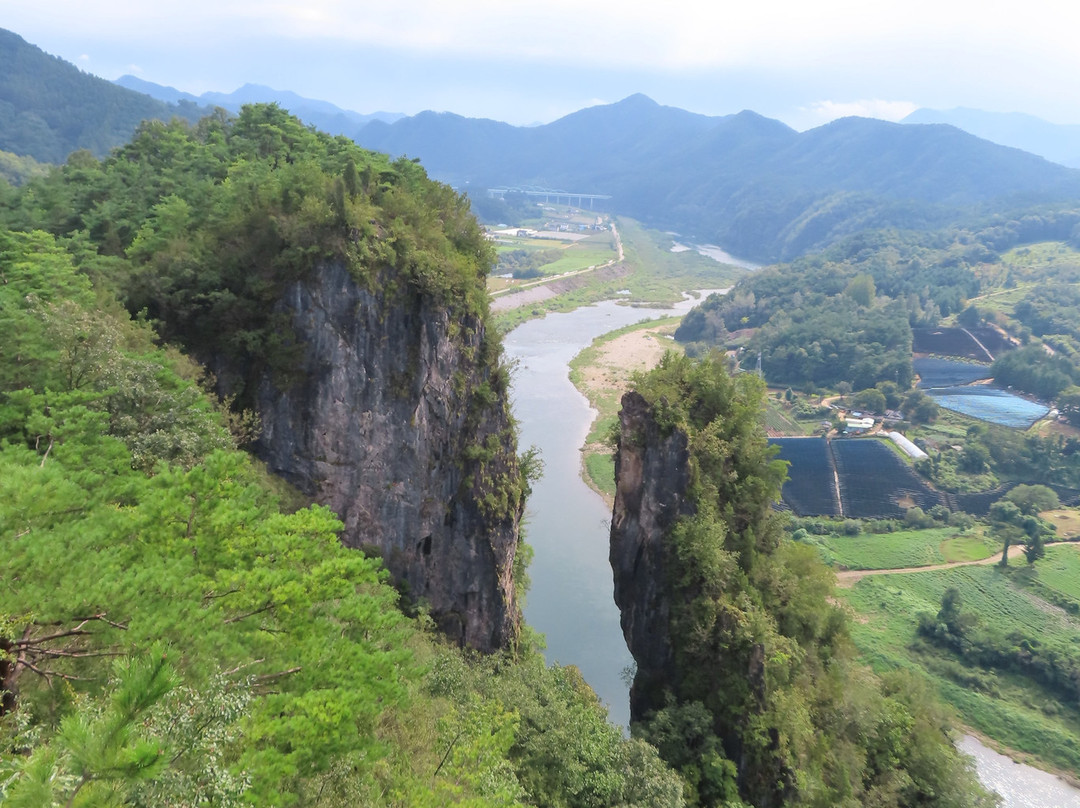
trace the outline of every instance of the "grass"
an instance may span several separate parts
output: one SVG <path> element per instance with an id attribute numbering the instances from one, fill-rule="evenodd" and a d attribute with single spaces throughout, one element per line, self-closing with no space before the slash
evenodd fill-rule
<path id="1" fill-rule="evenodd" d="M 838 595 L 858 616 L 851 624 L 852 635 L 864 658 L 878 670 L 902 668 L 922 671 L 944 699 L 956 709 L 964 722 L 1002 744 L 1072 773 L 1080 775 L 1080 706 L 1061 702 L 1031 680 L 1006 671 L 994 672 L 965 666 L 949 654 L 926 646 L 918 640 L 916 630 L 920 614 L 937 614 L 945 588 L 954 586 L 960 591 L 964 611 L 977 614 L 982 622 L 1005 632 L 1017 631 L 1029 636 L 1075 644 L 1080 642 L 1080 618 L 1063 604 L 1080 602 L 1080 553 L 1075 546 L 1048 547 L 1047 556 L 1033 567 L 1015 560 L 1007 570 L 995 564 L 862 578 L 850 589 L 838 591 Z M 961 555 L 981 549 L 961 546 L 955 548 Z"/>
<path id="2" fill-rule="evenodd" d="M 585 467 L 588 478 L 595 487 L 607 498 L 614 499 L 616 493 L 614 459 L 611 453 L 593 452 L 585 455 Z"/>
<path id="3" fill-rule="evenodd" d="M 1040 515 L 1054 525 L 1059 539 L 1077 539 L 1080 535 L 1080 511 L 1073 509 L 1058 509 L 1041 513 Z"/>
<path id="4" fill-rule="evenodd" d="M 1000 543 L 985 538 L 979 530 L 960 534 L 955 528 L 944 527 L 921 530 L 910 530 L 876 534 L 866 533 L 855 536 L 811 536 L 806 539 L 818 545 L 827 563 L 851 569 L 870 570 L 894 569 L 927 566 L 955 561 L 969 561 L 987 558 L 1000 550 Z"/>

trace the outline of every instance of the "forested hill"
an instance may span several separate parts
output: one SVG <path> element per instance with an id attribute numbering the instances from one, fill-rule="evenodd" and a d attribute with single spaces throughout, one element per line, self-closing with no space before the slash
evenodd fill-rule
<path id="1" fill-rule="evenodd" d="M 432 174 L 459 187 L 536 186 L 611 195 L 614 210 L 718 244 L 738 255 L 763 260 L 790 258 L 867 227 L 937 227 L 954 220 L 969 208 L 1000 209 L 1080 197 L 1080 173 L 1018 150 L 995 145 L 948 126 L 904 126 L 876 120 L 848 118 L 802 133 L 751 112 L 712 118 L 657 104 L 640 94 L 611 105 L 582 110 L 550 124 L 526 129 L 445 114 L 425 113 L 390 124 L 371 123 L 357 135 L 362 146 L 420 158 Z"/>
<path id="2" fill-rule="evenodd" d="M 87 149 L 98 157 L 127 142 L 141 121 L 153 118 L 167 121 L 176 115 L 193 122 L 207 112 L 193 103 L 167 104 L 86 73 L 66 61 L 48 54 L 9 31 L 0 29 L 0 139 L 0 151 L 31 157 L 40 162 L 61 163 L 75 150 Z"/>

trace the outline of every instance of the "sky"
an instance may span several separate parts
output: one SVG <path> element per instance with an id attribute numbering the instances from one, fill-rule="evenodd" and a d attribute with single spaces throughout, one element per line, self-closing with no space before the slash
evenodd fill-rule
<path id="1" fill-rule="evenodd" d="M 1032 114 L 1056 123 L 1080 123 L 1080 47 L 1076 46 L 1080 6 L 1065 0 L 904 0 L 740 0 L 641 2 L 637 0 L 372 0 L 183 0 L 0 0 L 0 26 L 95 75 L 111 80 L 127 74 L 196 94 L 208 91 L 231 92 L 247 82 L 271 86 L 362 113 L 381 111 L 414 114 L 427 108 L 524 125 L 549 122 L 575 110 L 643 93 L 660 103 L 712 116 L 750 109 L 803 130 L 853 113 L 896 121 L 917 108 L 949 109 L 959 107 Z"/>

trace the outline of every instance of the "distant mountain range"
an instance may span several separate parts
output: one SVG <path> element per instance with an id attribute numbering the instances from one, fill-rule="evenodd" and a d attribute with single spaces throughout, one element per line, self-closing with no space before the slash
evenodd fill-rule
<path id="1" fill-rule="evenodd" d="M 1024 150 L 1069 167 L 1080 168 L 1080 125 L 1066 125 L 1054 124 L 1033 116 L 1021 113 L 1000 113 L 964 108 L 956 108 L 948 110 L 936 110 L 923 108 L 915 111 L 903 119 L 902 123 L 931 124 L 948 124 L 992 142 Z"/>
<path id="2" fill-rule="evenodd" d="M 477 195 L 494 186 L 538 187 L 611 195 L 614 209 L 663 228 L 674 229 L 719 244 L 737 256 L 762 260 L 788 259 L 866 227 L 924 228 L 950 222 L 972 208 L 1003 210 L 1080 198 L 1080 173 L 1034 155 L 985 141 L 949 125 L 915 126 L 861 118 L 844 118 L 803 133 L 749 111 L 727 116 L 708 117 L 661 105 L 640 94 L 614 104 L 581 110 L 545 126 L 523 128 L 497 122 L 427 112 L 392 123 L 369 123 L 356 137 L 366 148 L 419 158 L 434 176 Z"/>
<path id="3" fill-rule="evenodd" d="M 403 113 L 379 112 L 365 114 L 343 109 L 329 102 L 305 98 L 290 91 L 283 91 L 256 84 L 246 84 L 232 93 L 207 92 L 198 96 L 141 79 L 132 75 L 125 75 L 114 81 L 117 85 L 169 103 L 189 102 L 209 107 L 219 106 L 235 113 L 246 103 L 276 103 L 296 116 L 306 123 L 331 134 L 342 134 L 353 138 L 361 128 L 373 121 L 393 122 L 405 117 Z"/>
<path id="4" fill-rule="evenodd" d="M 194 121 L 215 104 L 233 110 L 253 101 L 273 101 L 319 129 L 351 137 L 367 148 L 421 159 L 430 175 L 468 191 L 478 201 L 493 187 L 539 187 L 588 194 L 610 194 L 610 209 L 699 240 L 719 244 L 736 256 L 762 261 L 787 260 L 863 229 L 886 227 L 918 229 L 941 226 L 965 216 L 1021 211 L 1034 205 L 1080 202 L 1080 172 L 1017 149 L 989 142 L 948 124 L 914 125 L 918 112 L 903 124 L 849 117 L 803 133 L 749 111 L 715 118 L 661 105 L 640 94 L 616 103 L 584 109 L 545 125 L 529 127 L 426 111 L 411 117 L 381 112 L 363 115 L 283 91 L 248 84 L 231 94 L 207 93 L 198 97 L 127 75 L 116 84 L 96 78 L 0 29 L 0 150 L 59 163 L 74 149 L 85 148 L 101 156 L 127 140 L 141 120 L 179 115 Z M 964 125 L 991 120 L 965 114 Z"/>

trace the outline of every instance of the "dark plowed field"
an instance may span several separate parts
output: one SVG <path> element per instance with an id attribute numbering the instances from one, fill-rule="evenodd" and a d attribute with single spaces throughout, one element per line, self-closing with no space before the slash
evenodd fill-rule
<path id="1" fill-rule="evenodd" d="M 840 439 L 832 441 L 831 445 L 839 480 L 844 516 L 854 518 L 902 518 L 908 507 L 919 506 L 925 510 L 943 501 L 941 495 L 932 489 L 883 442 L 875 439 Z"/>
<path id="2" fill-rule="evenodd" d="M 1013 347 L 996 329 L 988 327 L 969 329 L 970 335 L 962 329 L 953 327 L 943 327 L 930 329 L 913 329 L 913 352 L 918 353 L 929 353 L 945 356 L 963 357 L 983 362 L 990 362 L 990 357 L 979 346 L 976 339 L 996 358 L 1000 353 Z"/>
<path id="3" fill-rule="evenodd" d="M 834 516 L 839 515 L 839 507 L 836 501 L 833 468 L 826 440 L 822 438 L 771 438 L 768 443 L 780 446 L 779 458 L 790 462 L 789 477 L 782 488 L 782 497 L 786 505 L 799 516 L 821 515 Z"/>

